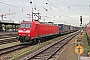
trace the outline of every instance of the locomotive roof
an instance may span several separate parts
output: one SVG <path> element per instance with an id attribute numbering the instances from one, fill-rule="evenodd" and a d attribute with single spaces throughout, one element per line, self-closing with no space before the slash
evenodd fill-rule
<path id="1" fill-rule="evenodd" d="M 24 23 L 32 23 L 32 21 L 27 21 L 22 21 L 21 24 Z M 38 23 L 40 21 L 33 21 L 34 22 Z"/>
<path id="2" fill-rule="evenodd" d="M 20 22 L 23 23 L 32 23 L 29 21 L 22 21 L 24 22 Z"/>
<path id="3" fill-rule="evenodd" d="M 40 24 L 44 24 L 53 25 L 58 25 L 53 23 L 47 22 L 40 22 Z"/>
<path id="4" fill-rule="evenodd" d="M 42 24 L 54 25 L 58 25 L 57 24 L 45 22 L 35 21 L 32 22 L 36 22 Z M 33 23 L 30 21 L 25 21 L 21 22 L 21 24 L 26 23 Z"/>

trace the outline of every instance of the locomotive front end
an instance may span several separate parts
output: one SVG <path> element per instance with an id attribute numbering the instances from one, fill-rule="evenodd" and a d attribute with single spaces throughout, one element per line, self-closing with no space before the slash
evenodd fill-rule
<path id="1" fill-rule="evenodd" d="M 18 30 L 18 39 L 21 43 L 30 41 L 30 32 L 32 24 L 29 22 L 23 22 L 20 24 L 20 28 Z"/>

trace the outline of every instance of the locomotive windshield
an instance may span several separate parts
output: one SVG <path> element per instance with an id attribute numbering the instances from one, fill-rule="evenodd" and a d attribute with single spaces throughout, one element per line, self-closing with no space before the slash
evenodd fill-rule
<path id="1" fill-rule="evenodd" d="M 21 23 L 20 28 L 30 28 L 31 26 L 31 24 L 22 24 Z"/>

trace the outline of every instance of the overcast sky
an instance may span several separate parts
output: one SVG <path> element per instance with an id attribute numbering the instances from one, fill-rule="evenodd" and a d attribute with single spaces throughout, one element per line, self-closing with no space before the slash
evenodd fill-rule
<path id="1" fill-rule="evenodd" d="M 41 14 L 42 18 L 40 21 L 46 21 L 44 22 L 53 21 L 56 23 L 61 23 L 70 25 L 79 26 L 80 24 L 80 17 L 82 14 L 83 20 L 83 24 L 87 24 L 90 20 L 90 0 L 0 0 L 1 1 L 0 4 L 0 15 L 9 13 L 12 15 L 3 16 L 7 18 L 4 18 L 4 20 L 12 20 L 16 22 L 21 22 L 22 20 L 26 20 L 30 21 L 29 20 L 31 21 L 31 17 L 30 19 L 31 16 L 32 8 L 34 8 L 36 7 L 36 10 L 34 9 L 33 12 L 38 12 L 38 10 Z M 32 1 L 32 4 L 30 4 L 30 1 Z M 12 14 L 12 13 L 16 13 L 17 14 Z M 44 16 L 48 16 L 49 17 L 44 17 Z M 35 16 L 34 19 L 37 19 Z M 29 15 L 26 14 L 30 14 L 30 17 Z M 47 11 L 45 10 L 46 8 L 47 10 Z M 0 19 L 1 21 L 1 16 Z"/>

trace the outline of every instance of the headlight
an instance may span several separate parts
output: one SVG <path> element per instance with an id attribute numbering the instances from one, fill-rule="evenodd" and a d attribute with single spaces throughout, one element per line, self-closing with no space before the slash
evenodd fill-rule
<path id="1" fill-rule="evenodd" d="M 18 32 L 23 32 L 23 30 L 18 30 Z"/>
<path id="2" fill-rule="evenodd" d="M 20 33 L 19 35 L 21 35 Z"/>
<path id="3" fill-rule="evenodd" d="M 26 30 L 25 32 L 30 33 L 30 30 Z"/>
<path id="4" fill-rule="evenodd" d="M 27 35 L 30 36 L 30 34 Z"/>

